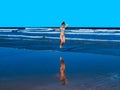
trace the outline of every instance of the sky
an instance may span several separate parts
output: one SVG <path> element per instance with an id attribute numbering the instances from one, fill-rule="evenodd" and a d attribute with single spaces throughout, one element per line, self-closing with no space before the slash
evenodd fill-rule
<path id="1" fill-rule="evenodd" d="M 120 11 L 120 4 L 119 6 L 120 1 L 118 0 L 0 0 L 0 27 L 5 27 L 3 26 L 9 27 L 13 26 L 25 27 L 48 27 L 53 26 L 55 27 L 60 26 L 62 21 L 64 21 L 69 24 L 70 27 L 120 27 L 120 14 L 119 9 Z"/>

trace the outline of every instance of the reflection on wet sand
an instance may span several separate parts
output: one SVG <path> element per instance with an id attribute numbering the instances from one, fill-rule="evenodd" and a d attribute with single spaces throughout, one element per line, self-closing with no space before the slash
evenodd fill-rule
<path id="1" fill-rule="evenodd" d="M 60 78 L 62 85 L 66 85 L 68 81 L 65 74 L 65 65 L 64 61 L 62 57 L 60 57 L 61 66 L 60 67 Z"/>

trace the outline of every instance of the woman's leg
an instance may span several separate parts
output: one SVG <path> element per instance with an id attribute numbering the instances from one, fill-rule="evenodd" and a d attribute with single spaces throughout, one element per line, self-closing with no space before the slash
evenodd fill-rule
<path id="1" fill-rule="evenodd" d="M 64 35 L 60 35 L 60 41 L 61 39 L 60 48 L 62 48 L 63 44 L 64 46 L 65 40 L 65 36 Z"/>
<path id="2" fill-rule="evenodd" d="M 61 40 L 62 46 L 65 42 L 65 36 L 63 34 L 62 38 L 62 42 Z"/>
<path id="3" fill-rule="evenodd" d="M 61 34 L 60 37 L 60 48 L 62 48 L 62 42 L 63 44 L 62 36 Z"/>
<path id="4" fill-rule="evenodd" d="M 65 36 L 63 36 L 63 43 L 65 43 Z"/>

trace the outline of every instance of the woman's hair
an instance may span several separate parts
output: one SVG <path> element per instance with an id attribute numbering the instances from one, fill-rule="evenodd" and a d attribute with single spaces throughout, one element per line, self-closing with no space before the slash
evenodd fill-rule
<path id="1" fill-rule="evenodd" d="M 64 23 L 63 21 L 61 25 L 65 25 L 65 21 Z"/>

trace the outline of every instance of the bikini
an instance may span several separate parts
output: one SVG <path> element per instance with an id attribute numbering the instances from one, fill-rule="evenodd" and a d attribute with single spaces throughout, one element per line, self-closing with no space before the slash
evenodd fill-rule
<path id="1" fill-rule="evenodd" d="M 61 32 L 66 32 L 64 31 L 66 30 L 61 28 Z"/>

